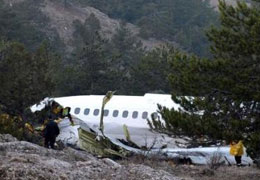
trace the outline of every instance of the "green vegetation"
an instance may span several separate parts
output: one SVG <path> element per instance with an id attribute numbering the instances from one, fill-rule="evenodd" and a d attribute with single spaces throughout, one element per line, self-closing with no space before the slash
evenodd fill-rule
<path id="1" fill-rule="evenodd" d="M 165 131 L 171 134 L 187 134 L 196 138 L 203 136 L 207 136 L 211 139 L 219 140 L 223 139 L 228 142 L 235 139 L 241 139 L 245 141 L 248 151 L 252 157 L 260 157 L 260 125 L 260 118 L 259 114 L 260 110 L 260 70 L 259 66 L 260 48 L 259 37 L 260 31 L 260 11 L 259 6 L 250 7 L 244 3 L 238 3 L 236 7 L 228 6 L 224 1 L 220 1 L 219 7 L 220 11 L 221 27 L 218 28 L 212 27 L 207 34 L 209 39 L 212 43 L 212 52 L 214 56 L 214 60 L 202 59 L 195 56 L 191 56 L 178 52 L 169 55 L 169 60 L 172 72 L 169 77 L 172 88 L 172 96 L 174 100 L 182 105 L 183 109 L 179 112 L 162 107 L 158 107 L 165 121 L 165 125 L 155 120 L 152 126 L 155 130 L 161 131 Z M 195 98 L 189 97 L 187 96 L 195 96 Z"/>
<path id="2" fill-rule="evenodd" d="M 40 100 L 43 97 L 48 96 L 54 87 L 52 81 L 50 71 L 51 69 L 50 64 L 52 60 L 51 56 L 45 46 L 43 45 L 33 54 L 26 51 L 23 45 L 15 42 L 8 42 L 2 41 L 0 45 L 0 75 L 1 73 L 0 80 L 1 86 L 0 93 L 1 105 L 3 106 L 2 110 L 9 114 L 22 116 L 26 108 Z"/>
<path id="3" fill-rule="evenodd" d="M 102 37 L 100 33 L 100 23 L 93 13 L 86 20 L 84 24 L 78 21 L 74 21 L 75 30 L 74 35 L 75 43 L 75 47 L 70 63 L 63 66 L 66 74 L 62 73 L 60 83 L 58 87 L 59 94 L 66 95 L 93 94 L 104 94 L 110 90 L 117 90 L 117 94 L 132 94 L 135 90 L 131 87 L 134 80 L 132 70 L 139 62 L 144 53 L 144 51 L 141 44 L 123 24 L 117 29 L 117 31 L 110 41 Z"/>
<path id="4" fill-rule="evenodd" d="M 164 46 L 166 47 L 160 48 L 154 49 L 154 50 L 148 53 L 143 56 L 142 57 L 138 64 L 132 68 L 133 80 L 134 78 L 133 85 L 134 89 L 132 91 L 136 94 L 138 94 L 143 95 L 143 94 L 148 92 L 153 93 L 164 93 L 169 94 L 171 90 L 168 79 L 167 78 L 168 75 L 171 71 L 170 67 L 168 63 L 168 55 L 174 52 L 175 51 L 172 47 L 168 46 Z"/>
<path id="5" fill-rule="evenodd" d="M 19 135 L 23 134 L 24 127 L 24 123 L 29 121 L 33 121 L 33 115 L 30 111 L 29 107 L 34 104 L 39 102 L 42 99 L 47 96 L 49 96 L 54 89 L 54 84 L 52 81 L 52 63 L 55 59 L 48 51 L 47 47 L 43 44 L 38 50 L 33 53 L 29 53 L 22 44 L 15 42 L 9 42 L 1 41 L 0 46 L 0 82 L 1 86 L 0 93 L 0 125 L 2 129 L 1 132 L 10 133 L 18 136 L 19 139 L 23 139 Z M 11 122 L 8 127 L 7 121 Z M 14 131 L 14 128 L 17 128 L 17 131 Z"/>
<path id="6" fill-rule="evenodd" d="M 50 45 L 53 49 L 62 51 L 63 46 L 58 36 L 56 31 L 49 27 L 48 23 L 49 19 L 41 12 L 40 8 L 42 4 L 43 0 L 27 0 L 22 2 L 18 4 L 14 3 L 11 7 L 9 4 L 4 4 L 2 0 L 0 0 L 0 37 L 4 37 L 7 41 L 17 41 L 24 44 L 26 48 L 27 48 L 31 51 L 36 50 L 40 46 L 43 41 L 48 40 Z"/>
<path id="7" fill-rule="evenodd" d="M 93 14 L 87 18 L 85 24 L 78 21 L 74 22 L 73 50 L 72 54 L 66 50 L 57 33 L 50 25 L 50 21 L 43 13 L 40 8 L 44 5 L 44 0 L 27 0 L 17 4 L 15 3 L 11 6 L 5 4 L 0 0 L 0 36 L 9 41 L 12 40 L 22 43 L 30 52 L 34 52 L 44 41 L 48 43 L 50 50 L 61 57 L 62 61 L 56 62 L 54 68 L 53 79 L 55 79 L 56 89 L 52 95 L 59 96 L 68 95 L 91 94 L 103 94 L 109 90 L 117 90 L 117 94 L 143 94 L 147 92 L 162 92 L 169 93 L 170 91 L 167 79 L 167 74 L 164 68 L 167 67 L 167 62 L 161 56 L 160 49 L 148 53 L 143 47 L 139 39 L 122 23 L 111 39 L 106 39 L 102 36 L 99 21 Z M 207 2 L 199 3 L 192 0 L 190 4 L 182 1 L 164 1 L 162 2 L 153 0 L 149 1 L 110 1 L 77 1 L 84 5 L 91 5 L 106 13 L 111 17 L 134 23 L 141 27 L 141 35 L 146 38 L 156 38 L 168 41 L 174 41 L 179 42 L 181 47 L 188 51 L 193 52 L 197 51 L 199 55 L 207 51 L 208 46 L 203 32 L 206 27 L 217 20 L 216 13 L 209 7 Z M 61 0 L 60 3 L 64 3 L 65 7 L 69 9 L 75 2 Z M 154 12 L 158 14 L 158 18 L 153 17 Z M 157 60 L 161 62 L 157 66 Z M 185 24 L 188 19 L 192 19 Z M 202 18 L 206 18 L 202 22 Z M 149 22 L 152 20 L 156 22 Z"/>
<path id="8" fill-rule="evenodd" d="M 78 0 L 81 4 L 95 7 L 111 17 L 117 19 L 119 19 L 138 25 L 141 29 L 140 35 L 145 38 L 154 38 L 168 41 L 169 42 L 173 41 L 178 43 L 183 49 L 201 56 L 208 56 L 210 55 L 208 50 L 209 44 L 205 35 L 205 31 L 211 24 L 215 25 L 218 24 L 217 13 L 209 5 L 208 1 L 188 0 L 190 1 L 178 0 L 133 0 L 129 1 L 121 0 Z"/>

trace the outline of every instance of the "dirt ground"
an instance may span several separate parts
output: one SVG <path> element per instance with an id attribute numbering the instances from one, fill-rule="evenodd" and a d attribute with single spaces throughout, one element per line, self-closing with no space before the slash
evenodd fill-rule
<path id="1" fill-rule="evenodd" d="M 260 169 L 258 169 L 254 167 L 249 167 L 223 166 L 219 168 L 216 170 L 212 170 L 210 169 L 206 166 L 183 165 L 180 165 L 176 166 L 172 166 L 172 168 L 168 168 L 168 172 L 175 175 L 179 177 L 187 178 L 191 178 L 197 180 L 260 180 Z"/>
<path id="2" fill-rule="evenodd" d="M 260 180 L 260 169 L 255 166 L 256 165 L 250 166 L 238 167 L 234 165 L 232 166 L 223 165 L 216 169 L 217 170 L 210 169 L 208 165 L 197 165 L 177 164 L 171 161 L 151 160 L 136 160 L 138 159 L 132 160 L 133 159 L 129 160 L 119 162 L 125 164 L 129 163 L 129 161 L 135 161 L 132 163 L 142 164 L 146 165 L 158 170 L 163 170 L 173 175 L 179 177 L 184 179 L 182 180 L 193 180 L 191 179 L 198 180 Z"/>

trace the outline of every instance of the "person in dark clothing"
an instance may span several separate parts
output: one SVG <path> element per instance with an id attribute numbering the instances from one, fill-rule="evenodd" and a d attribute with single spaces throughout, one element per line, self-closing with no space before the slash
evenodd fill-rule
<path id="1" fill-rule="evenodd" d="M 60 131 L 58 125 L 54 120 L 50 120 L 47 124 L 44 130 L 45 146 L 47 148 L 52 147 L 50 148 L 54 149 L 54 144 L 56 140 L 56 137 L 59 135 Z"/>

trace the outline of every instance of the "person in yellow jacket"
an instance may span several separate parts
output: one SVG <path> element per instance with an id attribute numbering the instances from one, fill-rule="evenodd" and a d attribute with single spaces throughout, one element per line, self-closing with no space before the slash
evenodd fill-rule
<path id="1" fill-rule="evenodd" d="M 230 148 L 230 154 L 234 156 L 235 158 L 235 159 L 237 166 L 241 166 L 242 165 L 241 162 L 242 156 L 244 153 L 244 146 L 241 140 L 238 143 L 234 142 L 231 143 Z"/>

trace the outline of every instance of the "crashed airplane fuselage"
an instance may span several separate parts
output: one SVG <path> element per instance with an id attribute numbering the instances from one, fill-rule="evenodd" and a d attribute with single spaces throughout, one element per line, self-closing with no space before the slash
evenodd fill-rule
<path id="1" fill-rule="evenodd" d="M 169 108 L 173 108 L 178 109 L 179 105 L 174 103 L 171 99 L 171 95 L 153 94 L 146 94 L 143 96 L 128 96 L 114 95 L 112 99 L 107 103 L 104 109 L 104 134 L 112 138 L 125 139 L 125 133 L 123 128 L 124 124 L 127 128 L 131 137 L 131 140 L 141 147 L 144 146 L 152 146 L 156 148 L 159 148 L 167 145 L 167 147 L 176 148 L 176 142 L 170 138 L 164 135 L 155 132 L 151 132 L 149 126 L 147 122 L 147 118 L 151 119 L 151 114 L 155 117 L 161 117 L 157 112 L 157 104 L 160 104 Z M 76 118 L 81 120 L 93 129 L 99 129 L 101 111 L 102 103 L 104 96 L 100 95 L 87 95 L 85 96 L 72 96 L 68 97 L 52 98 L 58 103 L 65 107 L 71 107 L 71 115 Z M 60 123 L 62 130 L 66 128 L 70 129 L 70 137 L 73 133 L 77 136 L 76 126 L 75 128 L 65 126 L 70 124 L 65 121 Z M 40 110 L 44 106 L 44 102 L 40 105 L 32 107 L 32 111 Z M 67 138 L 63 135 L 59 136 L 64 139 L 69 139 L 66 141 L 71 141 L 78 137 L 71 137 Z M 178 141 L 181 143 L 181 139 Z"/>
<path id="2" fill-rule="evenodd" d="M 168 108 L 173 108 L 177 111 L 180 106 L 172 101 L 171 95 L 159 94 L 146 94 L 143 96 L 130 96 L 114 95 L 109 102 L 105 105 L 103 117 L 104 125 L 104 133 L 100 132 L 100 123 L 101 109 L 104 96 L 100 95 L 72 96 L 68 97 L 52 98 L 64 107 L 71 107 L 71 114 L 77 122 L 75 126 L 71 126 L 68 120 L 66 119 L 59 124 L 61 131 L 61 133 L 58 138 L 64 142 L 72 144 L 78 144 L 80 147 L 78 129 L 80 128 L 86 132 L 92 130 L 97 134 L 97 138 L 104 135 L 112 142 L 118 146 L 123 147 L 124 149 L 138 153 L 143 153 L 143 150 L 123 144 L 121 140 L 128 141 L 124 127 L 126 127 L 132 141 L 140 148 L 145 147 L 150 150 L 150 154 L 159 152 L 168 157 L 187 157 L 192 160 L 193 163 L 204 164 L 217 152 L 222 155 L 226 163 L 234 163 L 234 157 L 229 155 L 229 148 L 227 147 L 196 148 L 190 149 L 185 149 L 187 143 L 188 142 L 181 138 L 173 138 L 163 134 L 150 131 L 150 128 L 146 120 L 152 116 L 156 118 L 161 118 L 157 111 L 159 104 Z M 32 107 L 32 111 L 40 110 L 44 105 L 44 101 L 40 105 Z M 243 161 L 244 159 L 245 164 L 251 164 L 252 162 L 251 158 L 244 156 Z"/>

